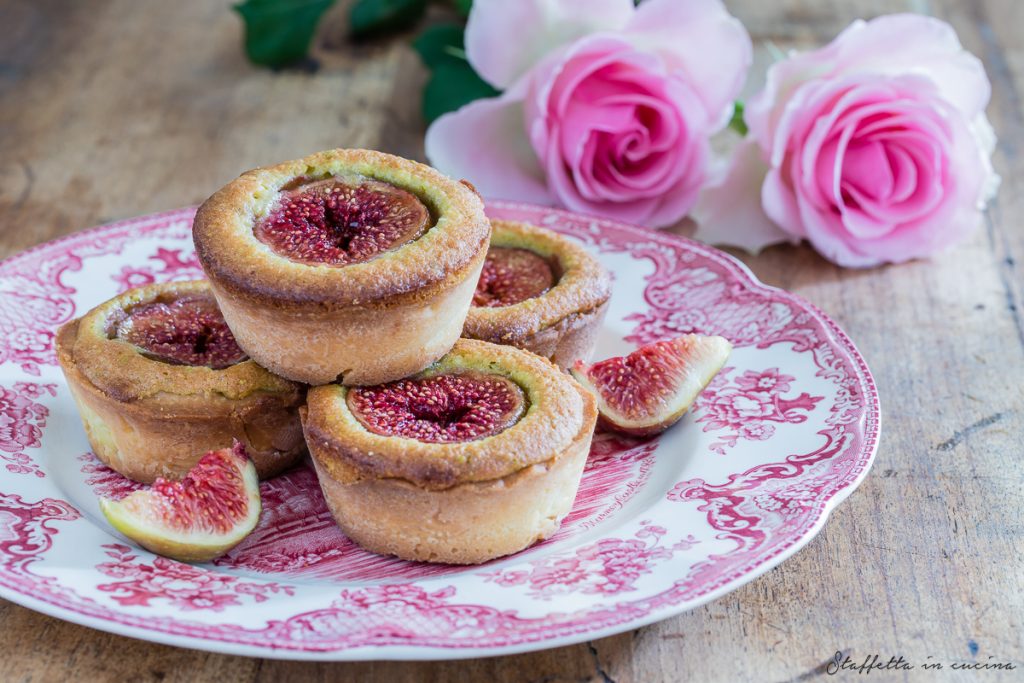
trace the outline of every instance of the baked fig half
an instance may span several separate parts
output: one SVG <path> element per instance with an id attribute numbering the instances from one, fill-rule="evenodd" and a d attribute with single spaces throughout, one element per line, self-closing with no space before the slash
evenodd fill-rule
<path id="1" fill-rule="evenodd" d="M 588 365 L 578 360 L 570 370 L 574 377 L 597 397 L 601 424 L 616 431 L 641 436 L 659 434 L 679 420 L 700 393 L 720 370 L 731 352 L 732 344 L 721 336 L 686 335 L 672 340 L 655 342 L 641 347 L 626 356 L 610 358 Z"/>
<path id="2" fill-rule="evenodd" d="M 205 562 L 224 554 L 245 538 L 256 526 L 262 508 L 255 467 L 240 443 L 236 442 L 233 447 L 207 452 L 182 479 L 173 481 L 159 478 L 147 489 L 136 491 L 119 500 L 100 498 L 100 507 L 107 520 L 119 531 L 143 547 L 155 553 L 177 560 L 188 562 Z"/>
<path id="3" fill-rule="evenodd" d="M 548 291 L 557 281 L 551 265 L 544 257 L 527 249 L 504 247 L 490 247 L 473 298 L 473 306 L 482 307 L 502 307 L 516 304 L 541 295 Z"/>

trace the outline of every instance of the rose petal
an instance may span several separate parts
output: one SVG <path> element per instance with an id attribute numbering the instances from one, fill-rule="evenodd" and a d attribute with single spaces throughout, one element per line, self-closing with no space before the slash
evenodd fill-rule
<path id="1" fill-rule="evenodd" d="M 761 202 L 766 216 L 787 233 L 797 237 L 806 237 L 795 193 L 783 178 L 789 177 L 791 161 L 787 159 L 781 168 L 770 168 L 764 178 L 764 183 L 761 189 Z"/>
<path id="2" fill-rule="evenodd" d="M 643 49 L 657 52 L 665 61 L 671 71 L 679 70 L 701 99 L 710 125 L 717 130 L 727 123 L 732 113 L 733 103 L 743 86 L 752 58 L 752 45 L 749 35 L 740 21 L 730 15 L 720 0 L 645 0 L 639 6 L 624 32 L 625 37 Z"/>
<path id="3" fill-rule="evenodd" d="M 763 210 L 761 200 L 761 190 L 768 168 L 760 149 L 753 139 L 747 137 L 735 149 L 727 168 L 712 181 L 706 184 L 692 215 L 699 225 L 694 238 L 710 244 L 725 244 L 739 247 L 754 253 L 769 245 L 787 241 L 795 241 L 793 237 L 778 227 Z"/>
<path id="4" fill-rule="evenodd" d="M 698 199 L 705 176 L 705 170 L 711 153 L 709 144 L 703 139 L 692 143 L 691 148 L 692 155 L 687 163 L 697 171 L 683 175 L 676 185 L 662 195 L 642 224 L 657 228 L 674 225 L 678 223 L 691 212 Z"/>
<path id="5" fill-rule="evenodd" d="M 436 168 L 453 177 L 467 179 L 487 198 L 515 200 L 547 205 L 554 203 L 546 185 L 544 173 L 525 134 L 522 91 L 511 90 L 499 97 L 477 100 L 436 120 L 427 131 L 425 143 L 427 157 Z"/>
<path id="6" fill-rule="evenodd" d="M 482 78 L 498 89 L 506 89 L 545 57 L 581 37 L 599 31 L 615 31 L 626 25 L 634 11 L 631 0 L 476 0 L 469 15 L 465 35 L 465 44 L 469 62 Z"/>
<path id="7" fill-rule="evenodd" d="M 822 209 L 809 203 L 799 192 L 795 196 L 799 214 L 799 221 L 813 247 L 827 259 L 844 267 L 868 267 L 877 265 L 881 262 L 877 258 L 863 254 L 857 249 L 855 240 L 850 239 L 844 228 L 842 218 L 835 212 Z"/>
<path id="8" fill-rule="evenodd" d="M 875 198 L 867 196 L 855 185 L 846 185 L 845 189 L 864 211 L 889 222 L 902 222 L 916 219 L 932 210 L 942 199 L 944 192 L 942 170 L 946 165 L 943 151 L 937 141 L 949 137 L 945 132 L 931 139 L 914 141 L 908 132 L 899 136 L 893 135 L 887 142 L 886 147 L 895 153 L 903 155 L 910 167 L 901 169 L 912 176 L 914 185 L 911 191 L 902 190 L 900 195 L 907 195 L 899 199 L 890 196 L 886 202 L 879 202 Z"/>
<path id="9" fill-rule="evenodd" d="M 631 201 L 611 202 L 589 199 L 582 194 L 569 169 L 557 155 L 551 155 L 546 166 L 551 193 L 568 209 L 583 213 L 603 215 L 618 220 L 641 224 L 651 215 L 657 201 L 653 198 L 639 198 Z"/>
<path id="10" fill-rule="evenodd" d="M 917 14 L 904 13 L 880 16 L 868 22 L 855 22 L 835 39 L 836 51 L 834 57 L 835 71 L 846 73 L 874 73 L 882 75 L 906 74 L 909 70 L 930 80 L 939 88 L 940 95 L 970 119 L 984 110 L 990 98 L 990 85 L 980 60 L 963 49 L 955 31 L 949 24 L 936 18 Z"/>
<path id="11" fill-rule="evenodd" d="M 666 74 L 663 66 L 656 57 L 634 51 L 629 44 L 615 37 L 601 36 L 591 36 L 577 42 L 557 59 L 540 66 L 535 77 L 541 80 L 552 80 L 550 92 L 542 93 L 546 102 L 544 106 L 557 115 L 563 115 L 570 101 L 595 101 L 652 90 L 659 90 Z M 602 72 L 599 77 L 594 77 L 598 72 Z"/>
<path id="12" fill-rule="evenodd" d="M 930 255 L 955 243 L 977 227 L 982 215 L 970 200 L 977 196 L 985 181 L 984 160 L 977 152 L 976 144 L 966 123 L 956 117 L 946 117 L 950 127 L 951 147 L 946 150 L 950 167 L 956 169 L 956 176 L 946 175 L 939 183 L 944 190 L 939 204 L 917 220 L 902 223 L 886 234 L 873 238 L 859 238 L 835 223 L 834 217 L 821 214 L 800 200 L 801 217 L 812 245 L 830 260 L 847 267 L 868 267 L 887 262 L 898 263 Z"/>
<path id="13" fill-rule="evenodd" d="M 948 116 L 944 119 L 950 127 L 950 145 L 947 149 L 947 175 L 940 181 L 943 191 L 940 204 L 917 220 L 904 223 L 883 239 L 859 241 L 856 246 L 861 253 L 872 256 L 878 261 L 900 262 L 927 256 L 945 248 L 964 238 L 980 224 L 982 216 L 976 201 L 987 181 L 985 167 L 987 158 L 977 154 L 976 143 L 968 125 L 957 117 Z"/>
<path id="14" fill-rule="evenodd" d="M 869 22 L 855 21 L 829 44 L 819 49 L 801 53 L 792 52 L 787 59 L 775 63 L 767 70 L 765 87 L 747 101 L 743 120 L 764 149 L 772 148 L 774 133 L 798 88 L 811 79 L 829 80 L 848 75 L 914 75 L 932 82 L 943 97 L 971 119 L 984 111 L 990 96 L 990 85 L 981 62 L 963 49 L 952 27 L 938 19 L 914 14 L 898 14 L 878 17 Z"/>
<path id="15" fill-rule="evenodd" d="M 985 181 L 980 188 L 977 205 L 979 209 L 983 209 L 987 203 L 995 197 L 1001 184 L 1001 177 L 995 173 L 992 163 L 991 156 L 995 149 L 997 140 L 995 133 L 985 114 L 981 112 L 969 125 L 970 131 L 977 144 L 985 177 Z"/>
<path id="16" fill-rule="evenodd" d="M 682 219 L 693 206 L 699 193 L 708 151 L 707 140 L 701 139 L 691 146 L 688 167 L 698 171 L 682 177 L 669 191 L 661 195 L 651 196 L 638 195 L 634 198 L 620 201 L 590 200 L 582 195 L 570 170 L 557 155 L 551 155 L 546 166 L 551 193 L 566 207 L 578 212 L 605 216 L 620 221 L 653 227 L 671 225 Z M 552 134 L 559 135 L 556 126 Z"/>
<path id="17" fill-rule="evenodd" d="M 708 151 L 706 119 L 702 102 L 683 79 L 670 76 L 657 56 L 638 52 L 633 45 L 615 36 L 597 35 L 582 38 L 567 49 L 545 59 L 530 73 L 526 111 L 530 141 L 548 176 L 550 195 L 571 209 L 659 227 L 677 222 L 693 205 L 702 180 Z M 619 153 L 623 148 L 632 153 L 627 156 Z"/>
<path id="18" fill-rule="evenodd" d="M 801 112 L 801 100 L 805 99 L 814 91 L 818 84 L 810 81 L 818 77 L 827 75 L 830 69 L 830 60 L 837 48 L 831 43 L 819 49 L 806 53 L 791 52 L 787 58 L 772 64 L 767 70 L 765 87 L 746 100 L 744 111 L 744 120 L 749 130 L 749 134 L 757 140 L 762 149 L 773 150 L 773 166 L 779 163 L 775 155 L 782 156 L 778 148 L 779 141 L 789 137 L 782 130 L 785 124 L 784 117 Z"/>
<path id="19" fill-rule="evenodd" d="M 877 200 L 889 199 L 895 185 L 894 174 L 884 145 L 876 140 L 862 142 L 856 141 L 847 147 L 842 167 L 843 182 L 851 184 L 858 192 Z"/>
<path id="20" fill-rule="evenodd" d="M 935 19 L 912 15 L 894 15 L 867 22 L 855 22 L 830 44 L 818 50 L 793 56 L 770 67 L 765 88 L 747 103 L 745 118 L 753 138 L 768 157 L 771 167 L 761 188 L 764 211 L 783 229 L 807 238 L 818 251 L 841 265 L 862 267 L 926 256 L 964 237 L 978 221 L 980 208 L 998 182 L 991 168 L 992 140 L 983 111 L 991 89 L 979 61 L 962 48 L 951 26 Z"/>
<path id="21" fill-rule="evenodd" d="M 580 82 L 592 75 L 594 71 L 613 63 L 622 56 L 628 44 L 617 38 L 597 35 L 582 38 L 565 50 L 547 57 L 534 67 L 528 78 L 516 85 L 526 89 L 526 120 L 531 122 L 530 136 L 539 157 L 547 147 L 549 137 L 546 129 L 549 118 L 563 115 L 568 100 Z M 638 58 L 635 54 L 625 58 Z"/>
<path id="22" fill-rule="evenodd" d="M 913 194 L 917 186 L 918 175 L 916 164 L 907 150 L 895 145 L 886 145 L 886 152 L 894 183 L 890 197 L 892 202 L 904 202 Z"/>
<path id="23" fill-rule="evenodd" d="M 585 141 L 596 132 L 609 133 L 622 133 L 630 131 L 635 123 L 635 106 L 624 103 L 610 106 L 592 102 L 578 101 L 568 107 L 561 124 L 566 131 L 560 142 L 562 155 L 569 160 L 578 157 Z"/>

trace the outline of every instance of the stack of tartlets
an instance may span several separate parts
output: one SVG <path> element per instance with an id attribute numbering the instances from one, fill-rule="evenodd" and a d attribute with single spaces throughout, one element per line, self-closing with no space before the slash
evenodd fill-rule
<path id="1" fill-rule="evenodd" d="M 597 417 L 595 399 L 562 369 L 590 356 L 610 295 L 609 275 L 584 249 L 546 229 L 518 223 L 488 222 L 476 191 L 421 164 L 369 150 L 335 150 L 243 174 L 204 202 L 193 223 L 197 255 L 209 280 L 148 286 L 117 296 L 62 327 L 57 338 L 58 355 L 96 456 L 123 475 L 140 482 L 182 477 L 205 452 L 239 443 L 251 457 L 261 478 L 276 475 L 310 453 L 326 500 L 341 529 L 367 549 L 415 560 L 474 564 L 517 551 L 554 532 L 574 500 Z"/>

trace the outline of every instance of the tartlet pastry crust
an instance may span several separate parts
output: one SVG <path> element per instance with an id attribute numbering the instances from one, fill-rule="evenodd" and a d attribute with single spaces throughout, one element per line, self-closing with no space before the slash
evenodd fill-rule
<path id="1" fill-rule="evenodd" d="M 55 341 L 58 359 L 79 410 L 94 454 L 107 465 L 132 480 L 151 484 L 157 477 L 180 478 L 208 451 L 231 446 L 234 438 L 244 444 L 261 478 L 271 477 L 296 463 L 306 451 L 297 410 L 304 400 L 305 387 L 272 374 L 249 359 L 219 370 L 203 366 L 178 365 L 150 358 L 130 343 L 110 336 L 110 323 L 119 313 L 137 305 L 192 295 L 211 295 L 207 281 L 192 281 L 150 285 L 125 292 L 60 327 Z"/>
<path id="2" fill-rule="evenodd" d="M 499 374 L 521 386 L 530 405 L 521 419 L 503 431 L 482 439 L 457 443 L 431 443 L 370 432 L 352 413 L 346 402 L 348 388 L 337 384 L 311 388 L 302 416 L 305 434 L 327 503 L 343 531 L 359 544 L 372 551 L 418 561 L 475 564 L 518 551 L 552 534 L 571 507 L 588 453 L 597 415 L 595 399 L 548 360 L 512 347 L 461 338 L 449 353 L 420 376 L 466 371 Z"/>
<path id="3" fill-rule="evenodd" d="M 374 151 L 337 149 L 247 172 L 211 196 L 200 208 L 193 224 L 197 254 L 237 343 L 258 363 L 285 377 L 310 384 L 322 384 L 340 379 L 345 384 L 378 384 L 413 374 L 446 353 L 460 333 L 487 250 L 490 231 L 479 196 L 467 185 L 453 180 L 426 165 Z M 398 186 L 416 195 L 429 208 L 435 223 L 420 237 L 366 261 L 340 266 L 301 263 L 277 253 L 254 236 L 253 225 L 272 211 L 281 190 L 299 181 L 329 178 L 376 180 Z"/>
<path id="4" fill-rule="evenodd" d="M 464 326 L 463 336 L 526 349 L 550 359 L 565 370 L 577 360 L 588 360 L 597 341 L 597 336 L 608 307 L 611 290 L 610 276 L 605 268 L 581 246 L 556 232 L 523 222 L 492 220 L 491 246 L 528 249 L 551 261 L 558 277 L 556 284 L 541 295 L 511 305 L 498 307 L 471 307 Z"/>

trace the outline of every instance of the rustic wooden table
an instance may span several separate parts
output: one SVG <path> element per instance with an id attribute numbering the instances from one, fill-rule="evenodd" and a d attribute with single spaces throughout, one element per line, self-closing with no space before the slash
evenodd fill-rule
<path id="1" fill-rule="evenodd" d="M 989 115 L 1001 139 L 995 163 L 1004 180 L 986 225 L 965 246 L 931 261 L 865 271 L 839 270 L 805 248 L 773 248 L 757 257 L 740 256 L 763 281 L 797 292 L 833 315 L 860 347 L 878 380 L 885 425 L 876 464 L 869 477 L 806 548 L 770 573 L 712 604 L 654 625 L 603 640 L 532 654 L 462 662 L 321 664 L 282 662 L 203 653 L 134 640 L 72 625 L 0 600 L 0 680 L 304 681 L 309 679 L 610 681 L 699 680 L 802 680 L 821 674 L 833 653 L 901 655 L 911 661 L 1014 661 L 1024 674 L 1024 516 L 1022 510 L 1024 407 L 1024 289 L 1022 280 L 1024 193 L 1024 2 L 1001 0 L 733 0 L 727 3 L 755 36 L 784 48 L 826 41 L 854 18 L 907 9 L 933 13 L 953 23 L 966 47 L 983 59 L 994 88 Z M 197 203 L 244 169 L 330 147 L 370 147 L 420 159 L 423 155 L 418 93 L 425 76 L 405 39 L 355 46 L 345 41 L 345 2 L 332 9 L 315 47 L 316 71 L 275 73 L 251 67 L 242 56 L 239 23 L 224 2 L 0 0 L 0 257 L 96 223 Z M 919 670 L 894 675 L 909 679 L 956 678 L 956 672 L 926 673 Z M 760 48 L 754 79 L 768 58 Z M 999 680 L 1000 674 L 984 671 L 978 680 Z"/>

